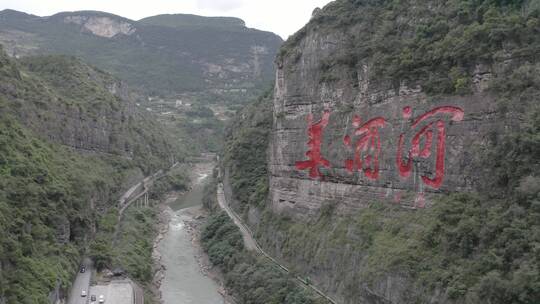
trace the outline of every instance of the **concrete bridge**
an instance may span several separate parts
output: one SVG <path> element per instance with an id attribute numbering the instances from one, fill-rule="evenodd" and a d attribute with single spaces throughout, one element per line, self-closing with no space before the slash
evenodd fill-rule
<path id="1" fill-rule="evenodd" d="M 145 178 L 140 182 L 136 184 L 126 191 L 121 197 L 118 202 L 119 214 L 122 215 L 125 210 L 134 202 L 143 197 L 143 203 L 148 206 L 148 191 L 155 181 L 162 177 L 166 174 L 163 170 L 160 170 L 155 173 Z M 177 163 L 170 168 L 171 169 L 175 168 L 179 164 Z"/>

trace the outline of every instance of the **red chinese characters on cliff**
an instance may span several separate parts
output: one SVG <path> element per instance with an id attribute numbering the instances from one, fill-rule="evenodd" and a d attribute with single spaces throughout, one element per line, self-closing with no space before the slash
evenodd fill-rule
<path id="1" fill-rule="evenodd" d="M 452 121 L 461 121 L 464 116 L 464 111 L 459 108 L 450 106 L 436 107 L 430 111 L 425 113 L 414 119 L 410 130 L 417 130 L 412 137 L 411 145 L 410 149 L 407 153 L 407 159 L 404 163 L 403 158 L 405 142 L 405 133 L 400 134 L 397 151 L 396 163 L 400 176 L 407 179 L 411 174 L 412 170 L 413 159 L 418 158 L 422 158 L 426 159 L 435 153 L 435 177 L 421 176 L 423 183 L 435 189 L 439 189 L 443 181 L 445 169 L 446 129 L 446 124 L 444 118 L 449 115 Z M 403 110 L 403 119 L 411 119 L 412 109 L 406 106 Z M 436 130 L 436 137 L 433 136 Z M 420 144 L 423 138 L 423 145 Z"/>
<path id="2" fill-rule="evenodd" d="M 322 116 L 321 120 L 313 124 L 313 115 L 311 114 L 308 115 L 307 119 L 309 127 L 308 130 L 308 138 L 309 136 L 308 145 L 309 149 L 306 154 L 308 160 L 304 161 L 300 161 L 296 162 L 296 169 L 301 170 L 309 169 L 309 174 L 311 178 L 317 178 L 321 176 L 319 169 L 320 166 L 329 167 L 330 165 L 329 161 L 322 157 L 321 153 L 321 149 L 322 137 L 324 129 L 328 124 L 330 115 L 330 111 L 325 111 Z"/>
<path id="3" fill-rule="evenodd" d="M 397 153 L 395 161 L 397 171 L 402 178 L 409 178 L 412 173 L 414 160 L 434 158 L 434 176 L 421 176 L 423 183 L 431 188 L 439 189 L 443 182 L 445 171 L 446 135 L 447 122 L 452 121 L 457 122 L 462 120 L 464 116 L 464 111 L 458 107 L 448 106 L 441 106 L 433 109 L 417 117 L 412 119 L 412 109 L 408 107 L 403 108 L 402 115 L 404 119 L 411 119 L 410 129 L 400 134 L 397 145 Z M 354 115 L 352 124 L 354 128 L 353 134 L 344 136 L 343 140 L 346 147 L 352 149 L 354 157 L 344 161 L 346 170 L 351 173 L 356 171 L 363 172 L 367 179 L 376 180 L 380 177 L 379 169 L 380 155 L 383 148 L 381 142 L 380 129 L 384 128 L 387 123 L 384 117 L 377 117 L 363 122 L 359 115 Z M 299 161 L 295 163 L 297 170 L 309 170 L 309 176 L 314 179 L 321 178 L 320 166 L 330 168 L 330 162 L 324 158 L 321 152 L 321 148 L 324 129 L 328 125 L 330 117 L 330 111 L 324 111 L 320 121 L 313 122 L 313 115 L 309 114 L 307 118 L 308 124 L 308 150 L 306 154 L 308 160 Z"/>
<path id="4" fill-rule="evenodd" d="M 378 117 L 370 120 L 363 124 L 361 119 L 357 114 L 353 118 L 353 125 L 356 129 L 354 132 L 354 136 L 358 137 L 357 141 L 353 145 L 351 137 L 347 134 L 344 138 L 344 142 L 345 146 L 349 147 L 353 146 L 354 152 L 354 159 L 347 159 L 345 162 L 345 167 L 351 174 L 354 170 L 363 171 L 367 178 L 374 180 L 378 179 L 379 175 L 379 155 L 381 151 L 381 141 L 378 129 L 384 127 L 386 122 L 384 118 Z"/>

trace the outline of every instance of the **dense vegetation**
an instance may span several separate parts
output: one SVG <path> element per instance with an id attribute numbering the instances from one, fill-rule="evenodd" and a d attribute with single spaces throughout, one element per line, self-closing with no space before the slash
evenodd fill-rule
<path id="1" fill-rule="evenodd" d="M 344 270 L 338 277 L 347 285 L 345 298 L 352 299 L 363 295 L 364 291 L 355 287 L 361 284 L 373 284 L 392 273 L 395 278 L 406 278 L 413 281 L 415 291 L 407 295 L 407 302 L 424 302 L 425 298 L 441 292 L 452 301 L 471 303 L 537 303 L 540 298 L 538 288 L 540 281 L 538 261 L 539 221 L 540 213 L 537 200 L 511 200 L 491 199 L 481 196 L 455 194 L 442 200 L 431 209 L 405 213 L 401 208 L 376 202 L 363 212 L 345 217 L 335 215 L 330 208 L 323 209 L 320 216 L 304 223 L 278 217 L 267 211 L 260 224 L 267 231 L 285 231 L 288 239 L 282 243 L 281 251 L 286 260 L 295 260 L 298 268 L 329 265 L 338 261 L 348 264 L 357 263 L 361 266 L 357 272 Z M 275 238 L 261 230 L 259 236 L 262 242 L 270 245 L 275 243 Z M 340 248 L 347 248 L 347 251 L 335 251 Z"/>
<path id="2" fill-rule="evenodd" d="M 152 258 L 153 244 L 158 232 L 158 228 L 156 224 L 158 221 L 158 214 L 159 210 L 155 207 L 156 201 L 152 201 L 152 205 L 140 208 L 131 208 L 127 210 L 122 220 L 121 229 L 121 233 L 113 251 L 114 255 L 112 266 L 122 267 L 129 275 L 133 279 L 144 284 L 151 285 L 154 274 L 152 268 L 154 261 Z"/>
<path id="3" fill-rule="evenodd" d="M 188 174 L 186 168 L 182 167 L 177 167 L 169 171 L 166 175 L 154 182 L 150 191 L 150 198 L 154 200 L 159 201 L 163 199 L 165 195 L 170 191 L 186 191 L 189 187 L 190 182 Z"/>
<path id="4" fill-rule="evenodd" d="M 223 144 L 224 128 L 224 122 L 217 119 L 212 111 L 208 112 L 209 108 L 203 106 L 199 109 L 195 109 L 194 111 L 188 111 L 176 118 L 172 119 L 173 126 L 178 130 L 178 134 L 186 144 L 193 148 L 195 151 L 204 152 L 216 152 L 220 150 Z"/>
<path id="5" fill-rule="evenodd" d="M 219 209 L 219 205 L 218 204 L 216 195 L 218 179 L 217 178 L 217 170 L 214 170 L 214 174 L 213 175 L 205 185 L 203 189 L 203 193 L 202 202 L 203 208 L 204 208 L 210 211 L 215 211 Z"/>
<path id="6" fill-rule="evenodd" d="M 30 57 L 15 61 L 7 57 L 4 52 L 0 50 L 0 96 L 5 104 L 5 110 L 17 117 L 26 126 L 42 137 L 57 143 L 77 149 L 110 154 L 132 159 L 147 174 L 172 164 L 172 160 L 180 160 L 185 157 L 185 148 L 176 140 L 150 114 L 142 113 L 133 102 L 135 98 L 124 84 L 107 73 L 93 68 L 73 57 L 59 56 Z M 105 133 L 97 135 L 96 128 L 101 128 Z"/>
<path id="7" fill-rule="evenodd" d="M 292 276 L 285 274 L 263 257 L 254 255 L 243 248 L 243 240 L 239 229 L 230 219 L 225 212 L 212 215 L 209 219 L 202 233 L 202 243 L 209 256 L 211 262 L 225 272 L 226 285 L 233 293 L 239 303 L 252 304 L 294 304 L 325 303 L 316 300 L 297 284 Z"/>
<path id="8" fill-rule="evenodd" d="M 323 205 L 319 215 L 305 222 L 295 222 L 286 217 L 276 215 L 263 205 L 265 195 L 249 196 L 259 189 L 253 185 L 267 183 L 266 177 L 253 175 L 267 156 L 260 156 L 253 162 L 254 144 L 267 146 L 269 130 L 259 130 L 260 137 L 254 137 L 249 127 L 258 122 L 252 116 L 230 131 L 227 138 L 226 165 L 231 171 L 231 185 L 236 198 L 243 203 L 242 209 L 258 208 L 262 216 L 256 227 L 259 240 L 271 251 L 307 276 L 316 274 L 317 270 L 341 266 L 341 272 L 331 274 L 337 282 L 345 284 L 343 297 L 352 303 L 360 297 L 366 297 L 367 290 L 358 286 L 373 287 L 388 278 L 394 282 L 411 282 L 411 287 L 402 295 L 409 303 L 423 303 L 435 298 L 452 303 L 540 303 L 540 107 L 538 103 L 540 85 L 538 56 L 540 48 L 540 6 L 538 1 L 369 1 L 337 0 L 317 14 L 308 25 L 285 43 L 278 61 L 293 66 L 301 55 L 304 35 L 312 31 L 328 34 L 339 30 L 350 44 L 328 61 L 321 62 L 322 82 L 356 80 L 355 70 L 367 63 L 372 70 L 370 82 L 399 84 L 403 81 L 420 84 L 429 97 L 442 94 L 468 94 L 472 92 L 472 75 L 478 63 L 490 67 L 493 74 L 487 92 L 497 98 L 499 117 L 518 117 L 515 124 L 501 132 L 495 129 L 489 138 L 489 144 L 474 152 L 478 154 L 471 166 L 483 171 L 482 182 L 474 193 L 454 193 L 443 198 L 430 209 L 412 211 L 374 201 L 366 210 L 345 216 L 336 215 L 332 204 Z M 344 66 L 350 68 L 350 74 L 339 74 Z M 243 176 L 253 177 L 244 182 Z"/>
<path id="9" fill-rule="evenodd" d="M 4 298 L 8 303 L 48 303 L 47 296 L 56 286 L 68 287 L 75 272 L 85 245 L 84 241 L 92 222 L 100 215 L 94 210 L 89 209 L 88 203 L 99 198 L 94 195 L 101 192 L 101 199 L 112 199 L 117 192 L 123 177 L 125 163 L 120 159 L 111 158 L 106 161 L 96 157 L 85 157 L 43 141 L 25 129 L 12 118 L 2 112 L 0 119 L 0 226 L 2 232 L 0 236 L 0 298 Z"/>
<path id="10" fill-rule="evenodd" d="M 131 101 L 111 92 L 111 85 L 120 90 L 119 82 L 106 73 L 94 69 L 73 58 L 57 56 L 24 59 L 20 61 L 10 59 L 0 49 L 0 231 L 0 302 L 9 304 L 32 303 L 49 303 L 48 295 L 57 288 L 66 291 L 69 287 L 82 256 L 87 252 L 93 256 L 98 267 L 111 266 L 122 250 L 135 249 L 122 264 L 136 278 L 142 280 L 148 278 L 148 270 L 144 263 L 152 250 L 146 243 L 130 242 L 134 234 L 150 238 L 151 227 L 146 227 L 153 215 L 146 213 L 127 214 L 126 231 L 120 235 L 118 247 L 113 251 L 110 237 L 115 229 L 118 218 L 116 202 L 126 181 L 135 176 L 169 166 L 172 159 L 182 159 L 182 150 L 168 139 L 166 131 L 149 119 L 142 117 Z M 110 138 L 95 137 L 92 131 L 93 124 L 101 126 L 100 132 L 109 132 Z M 178 186 L 184 180 L 174 180 Z M 97 227 L 97 235 L 93 234 L 93 227 Z"/>
<path id="11" fill-rule="evenodd" d="M 239 209 L 240 213 L 246 212 L 249 205 L 260 206 L 264 203 L 268 190 L 268 180 L 267 159 L 268 139 L 272 124 L 272 92 L 270 89 L 256 101 L 237 114 L 236 118 L 232 122 L 228 128 L 226 133 L 223 164 L 225 169 L 229 174 L 229 180 L 233 189 L 234 196 L 240 203 Z"/>

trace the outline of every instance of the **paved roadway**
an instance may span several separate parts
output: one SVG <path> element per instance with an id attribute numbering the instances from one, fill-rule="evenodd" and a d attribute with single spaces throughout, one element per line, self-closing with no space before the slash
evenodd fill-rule
<path id="1" fill-rule="evenodd" d="M 86 270 L 83 274 L 78 271 L 77 276 L 72 286 L 68 299 L 67 304 L 86 304 L 87 298 L 80 295 L 84 289 L 88 294 L 92 272 L 93 270 L 93 265 L 91 259 L 85 258 L 82 264 L 86 265 Z"/>
<path id="2" fill-rule="evenodd" d="M 132 286 L 130 282 L 126 280 L 127 281 L 113 281 L 106 285 L 97 285 L 91 286 L 89 295 L 95 295 L 98 301 L 100 295 L 104 295 L 105 303 L 116 304 L 134 304 L 134 291 Z"/>

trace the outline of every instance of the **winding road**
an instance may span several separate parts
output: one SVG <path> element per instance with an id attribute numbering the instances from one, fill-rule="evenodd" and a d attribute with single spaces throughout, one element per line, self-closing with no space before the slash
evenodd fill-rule
<path id="1" fill-rule="evenodd" d="M 274 264 L 286 273 L 290 272 L 288 268 L 280 263 L 262 249 L 253 236 L 253 234 L 247 225 L 245 225 L 239 216 L 232 210 L 227 202 L 223 188 L 223 184 L 219 183 L 217 191 L 217 200 L 219 205 L 228 215 L 232 219 L 235 224 L 240 230 L 244 240 L 244 245 L 246 249 L 255 251 L 260 254 L 264 256 L 268 259 Z M 314 291 L 316 293 L 330 302 L 330 303 L 337 304 L 337 302 L 302 277 L 296 276 L 295 278 L 299 284 Z"/>

